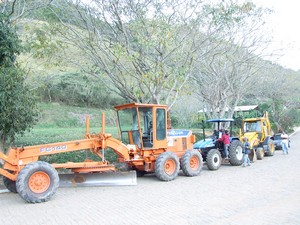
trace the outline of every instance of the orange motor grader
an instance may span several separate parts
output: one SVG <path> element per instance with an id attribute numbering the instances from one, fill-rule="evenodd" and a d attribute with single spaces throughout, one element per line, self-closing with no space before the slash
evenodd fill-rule
<path id="1" fill-rule="evenodd" d="M 75 186 L 123 185 L 136 185 L 136 174 L 143 175 L 148 172 L 154 172 L 159 179 L 165 181 L 169 181 L 175 179 L 178 174 L 180 167 L 185 175 L 190 176 L 197 176 L 201 171 L 203 164 L 201 155 L 198 151 L 193 149 L 193 145 L 195 138 L 191 131 L 185 130 L 176 130 L 170 129 L 170 124 L 167 118 L 167 105 L 129 103 L 124 105 L 116 106 L 117 118 L 121 141 L 115 138 L 105 132 L 105 119 L 103 113 L 102 120 L 102 129 L 100 133 L 96 134 L 90 134 L 89 129 L 89 119 L 87 119 L 86 134 L 86 138 L 81 140 L 15 148 L 9 148 L 7 155 L 0 153 L 0 158 L 4 161 L 3 168 L 0 168 L 0 173 L 3 177 L 4 183 L 8 190 L 18 193 L 26 201 L 32 203 L 44 202 L 50 199 L 56 192 L 58 187 Z M 101 160 L 96 162 L 92 161 L 88 159 L 83 162 L 76 162 L 55 163 L 51 164 L 39 160 L 41 156 L 77 151 L 88 149 L 93 153 L 99 156 Z M 117 172 L 115 166 L 106 161 L 105 156 L 105 149 L 111 148 L 118 156 L 118 161 L 126 164 L 132 170 L 128 172 Z M 58 174 L 57 169 L 69 169 L 73 173 L 65 174 Z"/>

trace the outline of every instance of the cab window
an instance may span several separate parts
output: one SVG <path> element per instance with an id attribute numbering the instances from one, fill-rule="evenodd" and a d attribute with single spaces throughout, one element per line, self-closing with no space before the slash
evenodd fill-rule
<path id="1" fill-rule="evenodd" d="M 166 114 L 165 109 L 157 109 L 156 112 L 156 127 L 157 135 L 156 139 L 159 140 L 164 140 L 166 137 Z"/>

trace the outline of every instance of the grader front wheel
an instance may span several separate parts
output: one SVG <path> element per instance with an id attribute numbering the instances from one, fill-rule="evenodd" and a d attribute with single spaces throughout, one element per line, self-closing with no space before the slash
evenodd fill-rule
<path id="1" fill-rule="evenodd" d="M 57 189 L 59 185 L 59 177 L 57 171 L 49 164 L 45 162 L 37 161 L 39 162 L 33 162 L 25 166 L 20 172 L 17 178 L 16 185 L 17 190 L 20 196 L 26 201 L 30 203 L 38 203 L 47 201 L 55 194 Z"/>
<path id="2" fill-rule="evenodd" d="M 160 154 L 156 160 L 155 165 L 155 174 L 158 178 L 159 179 L 163 181 L 169 181 L 173 180 L 178 176 L 179 168 L 179 160 L 176 154 L 175 154 L 171 152 L 165 152 L 161 154 Z"/>

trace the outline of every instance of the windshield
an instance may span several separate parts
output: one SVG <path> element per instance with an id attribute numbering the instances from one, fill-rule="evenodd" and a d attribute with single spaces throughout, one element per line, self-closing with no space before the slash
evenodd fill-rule
<path id="1" fill-rule="evenodd" d="M 244 132 L 260 132 L 262 131 L 260 121 L 252 121 L 254 122 L 250 121 L 252 122 L 245 122 L 244 125 Z"/>
<path id="2" fill-rule="evenodd" d="M 133 107 L 133 109 L 126 109 L 118 111 L 119 126 L 121 131 L 126 131 L 130 130 L 134 127 L 138 128 L 137 127 L 137 122 L 136 111 Z"/>
<path id="3" fill-rule="evenodd" d="M 140 147 L 141 146 L 140 141 L 141 133 L 139 132 L 150 132 L 150 129 L 152 129 L 152 108 L 146 107 L 142 107 L 138 108 L 133 108 L 123 109 L 118 111 L 118 121 L 121 134 L 122 143 L 129 144 L 132 142 Z"/>

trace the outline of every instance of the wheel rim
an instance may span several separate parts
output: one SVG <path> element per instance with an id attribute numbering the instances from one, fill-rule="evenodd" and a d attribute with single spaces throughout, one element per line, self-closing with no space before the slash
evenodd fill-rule
<path id="1" fill-rule="evenodd" d="M 242 147 L 238 146 L 236 149 L 235 154 L 236 152 L 236 157 L 238 160 L 242 160 L 243 158 Z"/>
<path id="2" fill-rule="evenodd" d="M 213 159 L 212 162 L 213 160 L 213 165 L 218 166 L 219 164 L 220 158 L 218 154 L 215 154 L 212 159 Z"/>
<path id="3" fill-rule="evenodd" d="M 33 173 L 30 177 L 28 182 L 30 190 L 35 193 L 42 193 L 46 191 L 49 188 L 50 184 L 50 178 L 48 174 L 42 171 L 38 171 L 38 172 Z"/>
<path id="4" fill-rule="evenodd" d="M 275 147 L 273 143 L 270 143 L 269 146 L 269 151 L 271 151 L 273 153 L 275 151 Z"/>
<path id="5" fill-rule="evenodd" d="M 174 160 L 170 159 L 169 159 L 165 162 L 164 169 L 165 173 L 169 175 L 173 174 L 175 170 L 176 166 L 176 164 Z"/>
<path id="6" fill-rule="evenodd" d="M 260 149 L 260 154 L 262 158 L 264 155 L 264 150 L 262 149 Z"/>
<path id="7" fill-rule="evenodd" d="M 200 164 L 199 160 L 197 156 L 193 156 L 190 161 L 190 168 L 193 170 L 197 170 L 199 168 L 199 164 Z"/>

